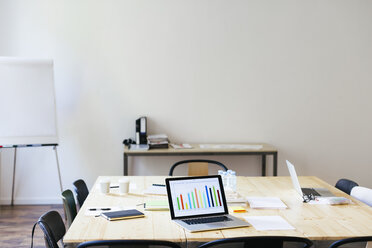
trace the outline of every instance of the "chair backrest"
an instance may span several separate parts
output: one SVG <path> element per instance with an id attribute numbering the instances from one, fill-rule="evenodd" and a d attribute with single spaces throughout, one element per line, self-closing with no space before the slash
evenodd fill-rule
<path id="1" fill-rule="evenodd" d="M 341 179 L 339 180 L 338 180 L 335 186 L 335 187 L 344 192 L 350 195 L 350 193 L 353 187 L 354 187 L 359 185 L 355 182 L 351 180 L 347 179 Z"/>
<path id="2" fill-rule="evenodd" d="M 59 248 L 58 243 L 58 241 L 62 240 L 63 236 L 65 235 L 66 231 L 61 215 L 58 212 L 54 211 L 49 211 L 41 216 L 38 221 L 38 225 L 42 230 L 44 234 L 45 242 L 47 244 L 48 248 Z"/>
<path id="3" fill-rule="evenodd" d="M 62 192 L 62 198 L 64 207 L 65 215 L 67 219 L 67 221 L 68 227 L 69 227 L 75 218 L 77 214 L 76 204 L 75 201 L 72 191 L 68 189 Z"/>
<path id="4" fill-rule="evenodd" d="M 223 170 L 227 171 L 228 169 L 225 165 L 220 162 L 212 160 L 196 159 L 194 160 L 183 160 L 176 163 L 172 166 L 169 172 L 169 176 L 173 176 L 174 169 L 179 165 L 184 164 L 188 164 L 188 176 L 203 176 L 208 175 L 208 165 L 210 164 L 214 164 L 220 166 Z"/>
<path id="5" fill-rule="evenodd" d="M 84 180 L 80 179 L 73 183 L 75 192 L 77 197 L 78 202 L 80 209 L 83 204 L 89 193 L 89 191 Z"/>
<path id="6" fill-rule="evenodd" d="M 264 248 L 282 248 L 284 243 L 301 244 L 303 248 L 308 248 L 312 246 L 313 242 L 309 239 L 297 237 L 275 236 L 254 236 L 252 237 L 243 237 L 233 238 L 221 239 L 213 241 L 200 245 L 199 248 L 213 247 L 217 247 L 221 245 L 233 245 L 234 243 L 234 247 L 248 247 L 257 248 L 255 247 Z M 224 246 L 222 247 L 228 247 Z"/>
<path id="7" fill-rule="evenodd" d="M 372 236 L 366 236 L 362 237 L 358 237 L 350 238 L 339 240 L 333 243 L 328 247 L 330 248 L 336 248 L 341 246 L 345 244 L 361 242 L 368 242 L 372 241 Z"/>
<path id="8" fill-rule="evenodd" d="M 176 248 L 182 248 L 177 244 L 169 241 L 155 240 L 101 240 L 97 241 L 90 241 L 82 243 L 77 246 L 77 248 L 94 247 L 102 246 L 117 247 L 146 247 L 150 246 L 153 248 L 161 248 L 165 247 Z"/>
<path id="9" fill-rule="evenodd" d="M 351 196 L 355 198 L 372 207 L 372 189 L 366 188 L 367 187 L 355 186 L 351 191 Z"/>

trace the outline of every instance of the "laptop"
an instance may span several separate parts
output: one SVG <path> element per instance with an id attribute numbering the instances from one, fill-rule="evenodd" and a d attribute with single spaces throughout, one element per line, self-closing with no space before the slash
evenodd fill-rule
<path id="1" fill-rule="evenodd" d="M 250 224 L 229 214 L 222 182 L 221 176 L 217 175 L 212 175 L 210 176 L 186 177 L 167 178 L 166 183 L 171 219 L 189 232 L 195 232 L 219 229 L 233 228 L 238 227 L 246 227 Z"/>
<path id="2" fill-rule="evenodd" d="M 299 182 L 295 168 L 293 164 L 291 164 L 287 159 L 286 161 L 287 165 L 292 181 L 293 185 L 295 189 L 301 196 L 301 197 L 305 195 L 312 195 L 316 197 L 332 197 L 334 196 L 328 189 L 324 188 L 301 188 Z"/>

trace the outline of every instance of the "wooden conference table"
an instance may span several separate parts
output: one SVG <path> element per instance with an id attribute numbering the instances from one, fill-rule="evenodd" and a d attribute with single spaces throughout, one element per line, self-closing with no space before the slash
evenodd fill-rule
<path id="1" fill-rule="evenodd" d="M 164 149 L 136 150 L 130 150 L 126 145 L 124 148 L 124 158 L 123 171 L 124 175 L 128 175 L 128 157 L 141 156 L 203 156 L 226 155 L 260 155 L 262 159 L 261 161 L 262 171 L 262 176 L 266 176 L 266 155 L 273 155 L 273 175 L 277 177 L 277 149 L 269 144 L 261 143 L 256 144 L 229 144 L 205 144 L 204 143 L 204 148 L 200 148 L 203 144 L 191 144 L 192 148 L 190 149 L 175 149 L 171 147 Z M 257 147 L 261 147 L 258 150 Z"/>
<path id="2" fill-rule="evenodd" d="M 78 214 L 64 238 L 64 243 L 78 243 L 91 240 L 124 239 L 148 239 L 167 240 L 180 243 L 185 247 L 186 241 L 188 246 L 193 242 L 204 242 L 224 238 L 244 236 L 273 236 L 278 235 L 306 237 L 312 240 L 336 240 L 344 238 L 359 236 L 372 236 L 372 208 L 354 199 L 316 177 L 298 177 L 302 187 L 325 187 L 329 189 L 337 196 L 342 196 L 353 199 L 354 204 L 333 206 L 329 205 L 312 205 L 302 202 L 302 198 L 294 191 L 290 177 L 238 177 L 237 190 L 242 196 L 277 196 L 287 205 L 288 209 L 274 210 L 251 209 L 247 206 L 247 213 L 230 213 L 238 217 L 262 215 L 280 215 L 296 228 L 295 230 L 263 231 L 257 231 L 253 226 L 241 228 L 219 230 L 195 233 L 189 233 L 171 221 L 169 211 L 145 211 L 145 218 L 123 220 L 110 222 L 101 217 L 85 216 L 86 208 L 99 206 L 106 207 L 128 207 L 133 206 L 143 212 L 143 206 L 135 206 L 151 199 L 167 199 L 166 196 L 143 195 L 141 191 L 155 183 L 164 183 L 164 177 L 155 176 L 147 177 L 143 176 L 129 177 L 132 186 L 129 195 L 120 195 L 117 189 L 111 189 L 110 193 L 106 195 L 100 193 L 96 185 L 100 180 L 109 178 L 112 184 L 116 184 L 120 177 L 99 177 Z"/>

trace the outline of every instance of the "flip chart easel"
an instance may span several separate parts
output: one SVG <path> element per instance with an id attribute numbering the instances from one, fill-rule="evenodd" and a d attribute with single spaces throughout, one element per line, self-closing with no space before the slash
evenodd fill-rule
<path id="1" fill-rule="evenodd" d="M 14 205 L 14 189 L 18 148 L 52 146 L 55 151 L 60 187 L 62 192 L 62 185 L 57 151 L 58 141 L 56 110 L 53 61 L 49 59 L 38 59 L 7 57 L 0 57 L 0 115 L 2 119 L 0 123 L 0 149 L 5 148 L 14 148 L 13 175 L 11 205 Z"/>

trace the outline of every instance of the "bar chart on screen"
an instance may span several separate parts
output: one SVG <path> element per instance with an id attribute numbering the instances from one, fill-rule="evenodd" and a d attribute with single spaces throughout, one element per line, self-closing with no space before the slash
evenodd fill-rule
<path id="1" fill-rule="evenodd" d="M 178 183 L 176 180 L 172 186 L 173 196 L 173 207 L 176 213 L 183 215 L 192 215 L 205 213 L 218 212 L 223 212 L 224 210 L 222 195 L 218 180 L 215 178 L 207 178 L 209 179 L 193 181 L 195 180 L 189 180 Z"/>

